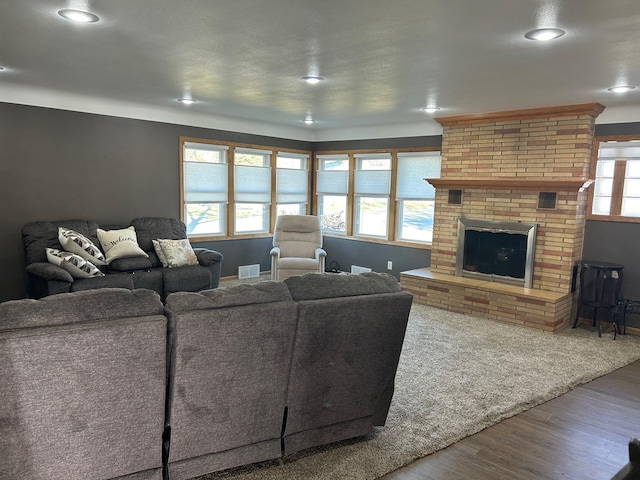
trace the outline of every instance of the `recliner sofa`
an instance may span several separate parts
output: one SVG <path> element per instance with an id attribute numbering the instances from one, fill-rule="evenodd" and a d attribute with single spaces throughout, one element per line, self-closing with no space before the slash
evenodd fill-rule
<path id="1" fill-rule="evenodd" d="M 173 292 L 182 291 L 198 291 L 218 287 L 221 273 L 221 263 L 223 256 L 220 252 L 202 248 L 193 248 L 199 265 L 186 265 L 173 268 L 164 268 L 151 242 L 156 239 L 167 239 L 178 240 L 187 238 L 186 227 L 181 220 L 174 218 L 150 217 L 132 219 L 130 225 L 134 227 L 139 246 L 149 257 L 135 256 L 116 259 L 101 269 L 105 276 L 89 278 L 74 278 L 68 271 L 61 267 L 48 262 L 46 248 L 62 249 L 58 234 L 58 227 L 64 227 L 78 232 L 100 247 L 97 231 L 100 227 L 95 220 L 38 221 L 27 223 L 22 230 L 22 234 L 28 279 L 27 290 L 29 298 L 40 298 L 54 294 L 100 288 L 146 288 L 157 292 L 164 298 Z M 103 228 L 124 228 L 111 226 Z"/>

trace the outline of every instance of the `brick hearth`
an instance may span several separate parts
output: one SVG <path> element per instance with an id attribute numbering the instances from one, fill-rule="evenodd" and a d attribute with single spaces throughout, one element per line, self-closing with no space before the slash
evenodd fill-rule
<path id="1" fill-rule="evenodd" d="M 441 179 L 429 179 L 436 187 L 434 229 L 431 256 L 431 268 L 401 272 L 401 285 L 414 293 L 416 302 L 450 310 L 552 331 L 560 330 L 570 323 L 575 312 L 575 293 L 571 289 L 574 266 L 581 260 L 587 199 L 586 187 L 588 183 L 596 116 L 605 108 L 597 103 L 466 116 L 439 118 L 443 131 Z M 529 289 L 492 282 L 455 276 L 457 233 L 457 222 L 460 217 L 483 220 L 534 223 L 538 224 L 532 285 Z M 538 208 L 539 192 L 556 192 L 557 202 L 555 209 Z M 462 190 L 462 204 L 448 204 L 448 189 Z"/>

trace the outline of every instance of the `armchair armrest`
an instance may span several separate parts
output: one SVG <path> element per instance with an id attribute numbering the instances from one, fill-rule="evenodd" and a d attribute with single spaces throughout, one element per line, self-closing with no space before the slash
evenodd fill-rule
<path id="1" fill-rule="evenodd" d="M 64 269 L 56 265 L 46 262 L 36 262 L 28 265 L 26 268 L 27 273 L 32 274 L 47 281 L 61 281 L 73 284 L 74 280 L 70 273 Z"/>
<path id="2" fill-rule="evenodd" d="M 205 266 L 210 266 L 215 263 L 219 263 L 223 259 L 223 255 L 219 252 L 212 250 L 204 248 L 193 248 L 195 254 L 197 258 L 200 265 Z"/>
<path id="3" fill-rule="evenodd" d="M 325 271 L 325 263 L 326 255 L 327 255 L 325 250 L 321 248 L 317 248 L 315 252 L 315 257 L 319 264 L 319 272 L 322 272 L 321 273 Z"/>
<path id="4" fill-rule="evenodd" d="M 281 254 L 281 251 L 279 247 L 273 247 L 270 251 L 270 255 L 273 257 L 279 258 Z"/>

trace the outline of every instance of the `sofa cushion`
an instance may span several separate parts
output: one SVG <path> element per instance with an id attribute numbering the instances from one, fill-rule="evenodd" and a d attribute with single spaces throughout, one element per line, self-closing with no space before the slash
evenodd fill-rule
<path id="1" fill-rule="evenodd" d="M 89 239 L 95 244 L 98 244 L 97 233 L 98 223 L 93 220 L 63 220 L 61 221 L 40 221 L 30 222 L 24 225 L 22 229 L 22 234 L 25 251 L 26 263 L 29 264 L 36 262 L 47 262 L 46 249 L 47 247 L 59 249 L 63 249 L 58 237 L 58 227 L 62 226 L 73 230 L 83 235 Z"/>
<path id="2" fill-rule="evenodd" d="M 284 280 L 290 290 L 294 300 L 312 300 L 324 298 L 341 297 L 382 293 L 391 293 L 401 291 L 399 283 L 395 277 L 389 274 L 383 273 L 368 272 L 359 275 L 348 274 L 312 273 L 290 277 Z"/>
<path id="3" fill-rule="evenodd" d="M 0 303 L 0 316 L 3 320 L 0 324 L 0 331 L 21 328 L 27 328 L 97 321 L 107 319 L 127 318 L 136 316 L 155 315 L 163 315 L 164 307 L 157 293 L 147 290 L 131 290 L 116 288 L 111 288 L 62 294 L 50 296 L 40 300 L 16 300 Z"/>
<path id="4" fill-rule="evenodd" d="M 138 244 L 135 228 L 131 226 L 125 229 L 109 230 L 97 229 L 98 238 L 102 247 L 105 252 L 107 262 L 109 263 L 118 258 L 142 256 L 140 257 L 148 257 L 147 253 L 142 250 Z"/>
<path id="5" fill-rule="evenodd" d="M 153 217 L 140 217 L 132 220 L 131 225 L 135 227 L 138 237 L 138 242 L 141 248 L 146 252 L 153 251 L 153 246 L 152 241 L 155 239 L 183 239 L 187 237 L 185 224 L 179 219 L 175 218 Z"/>
<path id="6" fill-rule="evenodd" d="M 162 269 L 164 292 L 165 295 L 175 292 L 186 291 L 193 292 L 211 288 L 211 272 L 208 268 L 197 265 L 189 265 L 179 268 L 170 268 Z"/>
<path id="7" fill-rule="evenodd" d="M 73 278 L 85 278 L 100 277 L 104 275 L 95 265 L 76 254 L 51 248 L 47 248 L 46 253 L 49 263 L 62 267 L 71 274 Z"/>
<path id="8" fill-rule="evenodd" d="M 158 254 L 159 260 L 169 268 L 179 267 L 187 265 L 198 265 L 198 260 L 188 239 L 181 239 L 177 240 L 167 239 L 159 239 L 155 241 L 159 246 L 162 255 Z"/>
<path id="9" fill-rule="evenodd" d="M 98 266 L 107 264 L 105 256 L 102 252 L 90 239 L 78 232 L 64 227 L 58 227 L 58 238 L 60 243 L 65 251 L 76 254 L 95 265 Z"/>
<path id="10" fill-rule="evenodd" d="M 188 292 L 179 292 L 169 295 L 166 300 L 166 304 L 173 312 L 178 312 L 194 310 L 213 309 L 235 306 L 286 301 L 292 300 L 289 290 L 283 282 L 265 281 L 254 284 L 241 284 L 229 287 L 202 291 L 198 293 Z"/>
<path id="11" fill-rule="evenodd" d="M 143 270 L 152 268 L 153 266 L 151 259 L 147 257 L 137 256 L 139 257 L 130 257 L 118 258 L 114 260 L 110 263 L 108 268 L 110 271 L 123 272 L 129 272 L 137 270 Z"/>

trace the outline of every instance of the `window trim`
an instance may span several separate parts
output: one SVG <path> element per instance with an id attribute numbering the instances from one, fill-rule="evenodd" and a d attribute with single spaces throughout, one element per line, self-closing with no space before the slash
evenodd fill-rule
<path id="1" fill-rule="evenodd" d="M 310 214 L 312 194 L 312 164 L 313 152 L 309 150 L 282 148 L 276 146 L 231 142 L 220 140 L 181 136 L 179 136 L 179 163 L 180 219 L 184 222 L 185 218 L 184 149 L 185 143 L 208 144 L 227 148 L 227 155 L 228 177 L 227 181 L 228 199 L 224 206 L 225 214 L 225 234 L 188 235 L 190 239 L 195 242 L 222 241 L 226 240 L 271 237 L 274 229 L 277 211 L 276 172 L 277 157 L 279 153 L 306 156 L 307 184 L 307 201 L 304 214 Z M 257 233 L 246 233 L 235 234 L 235 213 L 236 207 L 234 187 L 234 169 L 235 165 L 234 158 L 236 148 L 270 152 L 271 184 L 271 199 L 267 209 L 269 220 L 267 224 L 268 231 Z"/>
<path id="2" fill-rule="evenodd" d="M 426 146 L 424 147 L 415 147 L 379 149 L 337 150 L 315 151 L 313 157 L 313 172 L 320 168 L 318 157 L 333 155 L 349 155 L 349 177 L 347 198 L 346 227 L 346 233 L 322 232 L 325 236 L 399 246 L 431 250 L 432 242 L 419 242 L 397 238 L 397 214 L 398 210 L 396 197 L 397 185 L 398 153 L 442 152 L 442 148 L 438 146 Z M 368 154 L 384 154 L 391 155 L 391 181 L 388 201 L 387 238 L 373 236 L 358 235 L 354 233 L 355 212 L 354 175 L 357 159 L 355 158 Z M 318 215 L 319 201 L 315 201 L 313 207 L 313 214 Z M 317 199 L 318 195 L 314 180 L 312 196 Z"/>
<path id="3" fill-rule="evenodd" d="M 623 142 L 634 140 L 640 141 L 640 134 L 634 135 L 616 135 L 598 136 L 594 137 L 591 162 L 589 173 L 589 178 L 595 181 L 596 177 L 596 167 L 598 161 L 600 142 L 618 141 Z M 640 217 L 635 217 L 625 216 L 618 214 L 601 215 L 592 213 L 594 195 L 596 187 L 592 186 L 588 192 L 588 197 L 586 209 L 586 219 L 597 221 L 608 221 L 628 223 L 640 223 Z M 623 171 L 622 177 L 614 175 L 612 195 L 612 206 L 610 210 L 614 208 L 614 204 L 619 203 L 620 206 L 622 200 L 625 176 Z"/>

